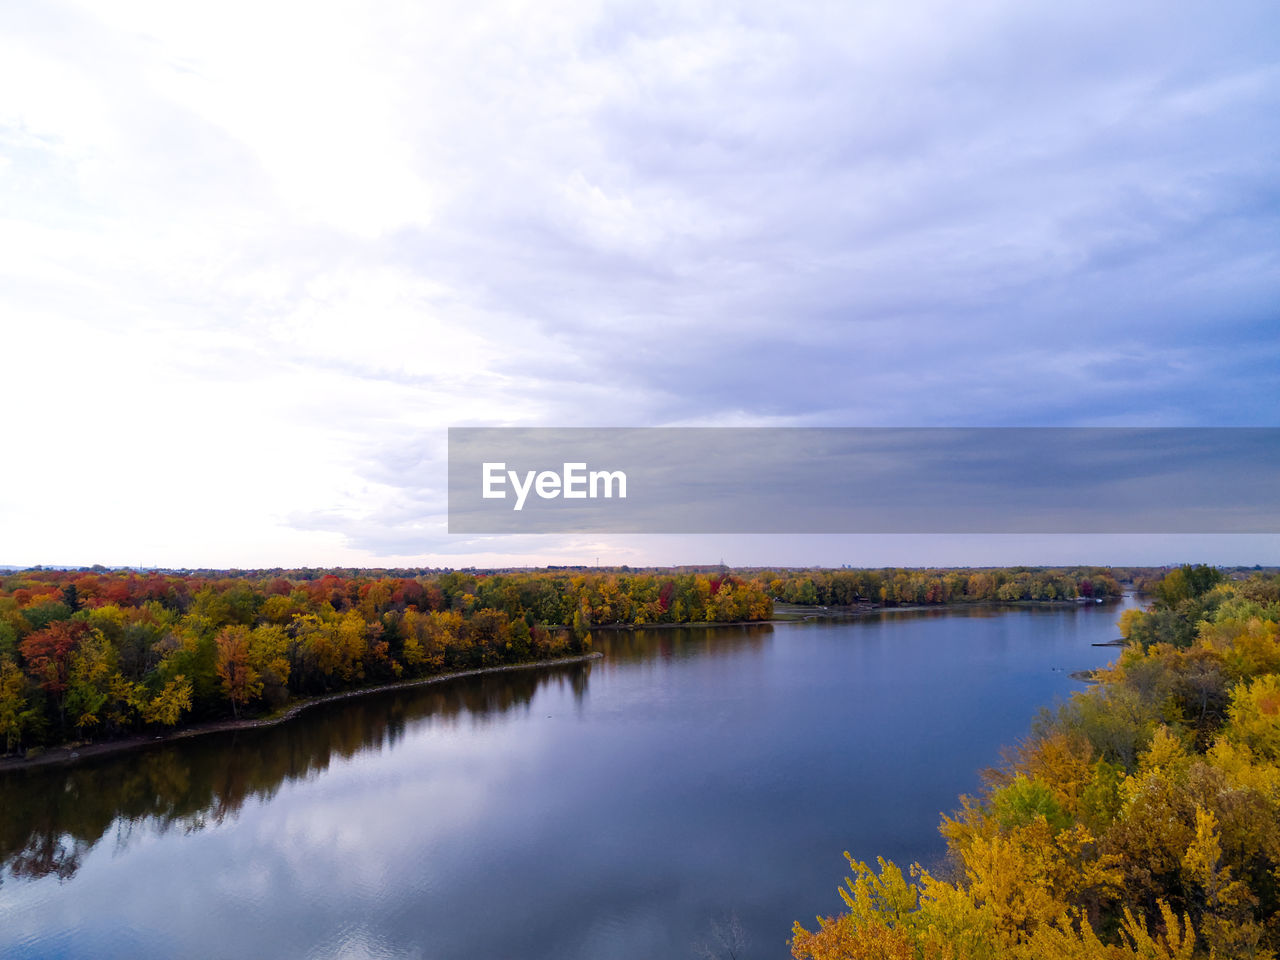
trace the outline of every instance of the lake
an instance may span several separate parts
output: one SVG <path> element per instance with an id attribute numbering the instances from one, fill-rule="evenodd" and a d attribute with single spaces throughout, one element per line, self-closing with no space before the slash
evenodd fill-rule
<path id="1" fill-rule="evenodd" d="M 1117 650 L 1090 644 L 1113 639 L 1124 603 L 884 612 L 855 619 L 595 633 L 602 661 L 468 678 L 321 706 L 278 728 L 190 739 L 66 768 L 0 774 L 0 955 L 11 958 L 476 958 L 480 960 L 643 960 L 728 956 L 721 940 L 739 939 L 738 959 L 787 957 L 791 922 L 839 911 L 845 849 L 861 860 L 937 863 L 946 851 L 936 827 L 1007 746 L 1026 734 L 1038 710 L 1084 687 L 1068 673 L 1109 663 Z"/>

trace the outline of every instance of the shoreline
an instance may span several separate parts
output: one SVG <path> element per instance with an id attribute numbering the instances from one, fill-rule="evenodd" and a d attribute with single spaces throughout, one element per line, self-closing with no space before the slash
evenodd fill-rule
<path id="1" fill-rule="evenodd" d="M 773 618 L 765 620 L 659 622 L 638 624 L 628 623 L 592 624 L 589 632 L 604 631 L 629 631 L 659 629 L 716 627 L 727 626 L 748 626 L 790 622 Z"/>
<path id="2" fill-rule="evenodd" d="M 582 663 L 604 658 L 603 652 L 596 651 L 585 654 L 542 661 L 534 661 L 477 668 L 406 681 L 330 693 L 298 701 L 277 714 L 259 718 L 216 721 L 196 725 L 156 736 L 134 736 L 119 740 L 73 746 L 51 747 L 32 757 L 22 756 L 0 757 L 0 774 L 46 766 L 69 766 L 94 758 L 159 746 L 179 740 L 213 734 L 274 727 L 286 723 L 312 707 L 382 693 L 402 691 L 467 677 L 503 672 Z"/>
<path id="3" fill-rule="evenodd" d="M 1094 604 L 1070 599 L 1049 600 L 961 600 L 932 604 L 909 604 L 890 606 L 879 603 L 863 603 L 827 606 L 775 603 L 786 608 L 781 616 L 776 614 L 765 620 L 654 622 L 641 624 L 627 623 L 591 624 L 590 631 L 627 631 L 678 628 L 693 628 L 797 623 L 818 619 L 838 619 L 882 613 L 931 611 L 940 611 L 987 606 L 995 608 L 1006 607 L 1038 608 L 1045 607 L 1086 607 Z M 1105 606 L 1123 600 L 1127 594 L 1120 597 L 1104 598 L 1099 605 Z"/>
<path id="4" fill-rule="evenodd" d="M 888 605 L 880 602 L 822 606 L 780 603 L 775 605 L 787 607 L 785 612 L 798 614 L 800 610 L 813 611 L 791 619 L 780 619 L 776 616 L 769 621 L 759 622 L 793 622 L 825 616 L 831 618 L 881 613 L 935 611 L 983 607 L 998 608 L 1034 608 L 1057 607 L 1065 608 L 1105 606 L 1122 601 L 1128 594 L 1117 597 L 1109 597 L 1094 602 L 1071 599 L 1035 600 L 961 599 L 938 603 L 916 603 L 896 605 Z"/>

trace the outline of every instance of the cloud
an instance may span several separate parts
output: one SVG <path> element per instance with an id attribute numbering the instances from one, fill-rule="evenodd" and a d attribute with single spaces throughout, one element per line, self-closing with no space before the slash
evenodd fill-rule
<path id="1" fill-rule="evenodd" d="M 1219 9 L 1089 3 L 1051 9 L 1010 3 L 586 5 L 225 5 L 206 11 L 132 1 L 22 5 L 0 13 L 0 258 L 9 406 L 42 413 L 0 484 L 6 562 L 317 563 L 453 555 L 459 546 L 438 533 L 444 429 L 451 425 L 1113 425 L 1271 424 L 1277 407 L 1280 193 L 1271 160 L 1280 144 L 1280 77 L 1269 45 L 1280 17 L 1261 1 Z M 76 524 L 40 523 L 78 499 L 89 501 Z"/>

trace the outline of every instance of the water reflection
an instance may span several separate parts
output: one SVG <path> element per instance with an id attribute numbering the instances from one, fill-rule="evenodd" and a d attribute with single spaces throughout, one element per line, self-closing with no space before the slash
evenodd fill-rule
<path id="1" fill-rule="evenodd" d="M 50 767 L 0 773 L 0 878 L 36 879 L 49 876 L 70 880 L 89 851 L 109 836 L 119 850 L 141 834 L 192 833 L 235 817 L 249 799 L 271 800 L 283 784 L 325 772 L 335 759 L 349 759 L 362 752 L 394 749 L 415 723 L 485 725 L 504 714 L 527 709 L 537 691 L 550 685 L 568 689 L 578 704 L 586 694 L 593 661 L 491 674 L 318 706 L 278 727 L 212 735 L 95 759 L 73 767 Z"/>
<path id="2" fill-rule="evenodd" d="M 1061 619 L 1066 615 L 1082 612 L 1091 615 L 1097 612 L 1110 612 L 1115 619 L 1119 611 L 1136 602 L 1130 594 L 1122 598 L 1112 598 L 1099 603 L 1058 602 L 1054 603 L 1013 603 L 983 602 L 970 605 L 919 606 L 879 609 L 843 610 L 839 608 L 820 608 L 794 617 L 794 622 L 849 623 L 888 623 L 943 619 L 993 619 L 1011 614 L 1048 619 Z"/>
<path id="3" fill-rule="evenodd" d="M 690 626 L 642 628 L 597 631 L 594 636 L 594 646 L 605 654 L 608 663 L 625 663 L 662 658 L 697 656 L 704 657 L 727 657 L 739 654 L 745 650 L 759 652 L 774 634 L 774 625 L 770 623 L 739 624 L 731 628 Z"/>

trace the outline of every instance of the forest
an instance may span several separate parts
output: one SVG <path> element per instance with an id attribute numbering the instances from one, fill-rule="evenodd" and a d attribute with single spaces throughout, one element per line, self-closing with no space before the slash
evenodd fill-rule
<path id="1" fill-rule="evenodd" d="M 901 868 L 880 858 L 874 866 L 848 856 L 851 873 L 840 893 L 847 911 L 793 928 L 792 953 L 799 960 L 1179 960 L 1276 957 L 1280 939 L 1280 575 L 1227 580 L 1213 568 L 1184 566 L 1151 583 L 1155 600 L 1147 610 L 1127 610 L 1119 623 L 1128 645 L 1096 684 L 1040 718 L 1029 735 L 987 779 L 982 796 L 961 798 L 961 807 L 940 825 L 950 851 L 943 869 Z"/>
<path id="2" fill-rule="evenodd" d="M 336 571 L 313 570 L 165 572 L 36 569 L 0 576 L 0 744 L 9 754 L 56 745 L 158 733 L 195 723 L 269 715 L 302 698 L 458 671 L 578 655 L 590 650 L 592 629 L 620 626 L 765 621 L 773 617 L 775 601 L 804 606 L 865 607 L 976 602 L 1054 602 L 1119 596 L 1121 589 L 1111 571 L 1102 568 L 923 569 L 704 570 Z"/>

